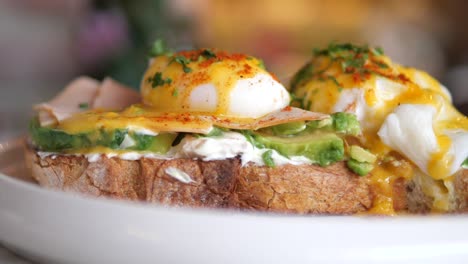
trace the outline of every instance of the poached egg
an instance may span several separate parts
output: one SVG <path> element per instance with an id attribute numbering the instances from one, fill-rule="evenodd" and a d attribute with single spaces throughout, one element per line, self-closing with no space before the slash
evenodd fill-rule
<path id="1" fill-rule="evenodd" d="M 398 152 L 413 164 L 423 174 L 435 180 L 450 181 L 468 156 L 468 119 L 454 108 L 451 96 L 447 89 L 430 75 L 420 70 L 399 65 L 383 54 L 383 50 L 355 46 L 348 44 L 332 44 L 326 49 L 317 51 L 315 57 L 295 75 L 291 83 L 291 91 L 296 102 L 308 110 L 327 113 L 343 111 L 355 113 L 363 128 L 364 138 L 363 145 L 379 156 L 382 163 L 394 151 Z M 372 176 L 376 182 L 390 183 L 400 175 L 381 168 L 376 168 Z M 391 200 L 391 187 L 386 186 L 381 193 L 387 201 L 387 207 Z M 440 210 L 446 210 L 447 203 L 436 202 Z M 440 200 L 448 197 L 435 197 Z M 446 191 L 450 196 L 450 190 Z"/>
<path id="2" fill-rule="evenodd" d="M 289 105 L 290 98 L 288 92 L 273 75 L 266 71 L 261 60 L 242 54 L 230 54 L 225 52 L 203 49 L 194 51 L 179 52 L 170 56 L 165 55 L 154 58 L 143 78 L 141 91 L 144 103 L 157 110 L 177 112 L 205 113 L 240 118 L 258 118 L 267 114 L 281 109 Z"/>

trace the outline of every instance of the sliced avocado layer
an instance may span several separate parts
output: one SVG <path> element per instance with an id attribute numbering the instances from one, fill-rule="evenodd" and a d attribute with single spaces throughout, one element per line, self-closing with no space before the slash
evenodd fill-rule
<path id="1" fill-rule="evenodd" d="M 355 145 L 351 146 L 350 145 L 349 152 L 350 158 L 347 162 L 347 166 L 354 172 L 359 175 L 363 176 L 368 174 L 374 167 L 374 165 L 373 165 L 377 159 L 375 155 L 359 146 Z"/>
<path id="2" fill-rule="evenodd" d="M 301 132 L 307 128 L 306 122 L 302 121 L 298 121 L 300 122 L 292 122 L 278 125 L 271 127 L 272 131 L 275 135 L 292 135 L 297 134 Z"/>
<path id="3" fill-rule="evenodd" d="M 155 136 L 139 134 L 123 129 L 118 129 L 107 131 L 103 129 L 92 131 L 86 133 L 70 134 L 53 128 L 41 127 L 37 119 L 33 119 L 30 124 L 29 130 L 34 144 L 42 150 L 47 151 L 59 151 L 74 150 L 90 148 L 99 146 L 114 149 L 149 151 L 156 153 L 163 154 L 167 152 L 170 148 L 172 143 L 178 134 L 167 133 L 159 134 Z"/>
<path id="4" fill-rule="evenodd" d="M 338 112 L 331 115 L 331 121 L 330 119 L 311 121 L 307 123 L 308 129 L 309 131 L 318 129 L 323 130 L 331 131 L 342 134 L 347 135 L 352 135 L 356 136 L 361 134 L 361 130 L 359 122 L 354 114 L 347 113 L 343 112 Z"/>
<path id="5" fill-rule="evenodd" d="M 361 147 L 356 145 L 354 145 L 349 148 L 349 154 L 351 158 L 359 162 L 361 162 L 374 163 L 376 160 L 377 159 L 375 155 Z"/>
<path id="6" fill-rule="evenodd" d="M 359 122 L 356 116 L 353 114 L 341 112 L 336 112 L 338 113 L 331 114 L 329 118 L 321 120 L 317 120 L 305 122 L 304 121 L 294 122 L 287 123 L 261 129 L 261 131 L 272 134 L 276 136 L 283 136 L 298 135 L 308 134 L 315 131 L 325 131 L 337 133 L 343 135 L 350 135 L 357 136 L 361 134 L 361 130 Z"/>
<path id="7" fill-rule="evenodd" d="M 360 162 L 354 159 L 349 159 L 347 162 L 347 164 L 348 168 L 357 174 L 361 176 L 364 176 L 368 174 L 374 168 L 373 164 L 366 162 Z"/>
<path id="8" fill-rule="evenodd" d="M 274 150 L 285 157 L 302 156 L 321 166 L 326 166 L 345 159 L 344 135 L 359 135 L 361 132 L 358 120 L 355 115 L 344 113 L 334 113 L 329 119 L 305 122 L 304 121 L 287 123 L 255 131 L 247 130 L 236 130 L 236 132 L 242 133 L 251 144 L 258 148 L 270 149 L 266 151 L 262 157 L 267 166 L 274 167 L 271 150 Z M 61 151 L 68 152 L 87 149 L 99 146 L 117 150 L 126 150 L 147 151 L 160 154 L 166 154 L 172 146 L 177 145 L 186 133 L 162 133 L 155 136 L 140 134 L 124 129 L 115 129 L 111 130 L 99 129 L 84 133 L 70 134 L 63 131 L 47 127 L 41 127 L 37 118 L 30 122 L 30 133 L 35 146 L 44 151 Z M 349 169 L 360 175 L 366 175 L 372 170 L 376 157 L 371 153 L 357 146 L 351 146 L 348 153 L 350 157 L 347 163 Z M 220 137 L 227 129 L 215 127 L 210 133 L 205 135 L 192 134 L 199 137 Z"/>
<path id="9" fill-rule="evenodd" d="M 344 159 L 344 144 L 342 139 L 334 133 L 324 132 L 318 132 L 301 135 L 297 135 L 293 137 L 281 137 L 255 132 L 252 135 L 255 141 L 262 145 L 263 147 L 276 150 L 279 153 L 287 157 L 294 156 L 304 156 L 321 166 L 325 166 Z"/>

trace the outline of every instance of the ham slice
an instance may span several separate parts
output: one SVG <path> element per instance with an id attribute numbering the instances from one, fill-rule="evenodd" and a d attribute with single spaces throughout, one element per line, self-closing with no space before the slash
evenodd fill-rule
<path id="1" fill-rule="evenodd" d="M 101 83 L 89 77 L 78 77 L 66 86 L 64 90 L 51 100 L 34 106 L 34 110 L 38 112 L 39 120 L 41 126 L 45 126 L 55 124 L 74 115 L 74 114 L 95 108 L 102 108 L 112 110 L 120 110 L 132 104 L 140 101 L 140 97 L 138 93 L 130 88 L 118 83 L 110 78 L 107 78 Z"/>
<path id="2" fill-rule="evenodd" d="M 150 109 L 145 113 L 136 115 L 129 110 L 118 113 L 109 111 L 118 111 L 141 101 L 140 95 L 135 91 L 107 77 L 102 83 L 88 77 L 79 77 L 70 83 L 63 91 L 50 101 L 35 106 L 35 110 L 38 111 L 41 126 L 57 124 L 60 128 L 72 131 L 97 127 L 117 128 L 124 127 L 137 127 L 147 129 L 157 133 L 164 131 L 170 132 L 207 133 L 215 126 L 233 129 L 244 129 L 255 130 L 266 127 L 297 121 L 321 120 L 329 117 L 329 115 L 307 111 L 302 109 L 289 106 L 256 119 L 248 118 L 240 118 L 192 113 L 174 113 L 154 112 Z M 87 114 L 78 114 L 91 109 L 95 109 L 92 115 Z"/>
<path id="3" fill-rule="evenodd" d="M 146 130 L 156 134 L 162 132 L 176 132 L 197 133 L 206 134 L 210 132 L 213 126 L 215 126 L 232 129 L 247 130 L 255 130 L 266 127 L 297 121 L 301 121 L 322 120 L 330 117 L 329 115 L 312 112 L 289 106 L 281 110 L 276 111 L 257 119 L 235 118 L 223 117 L 193 113 L 171 113 L 144 111 L 140 114 L 135 114 L 131 107 L 120 113 L 97 110 L 92 113 L 78 114 L 61 122 L 58 128 L 74 133 L 92 130 L 94 128 L 104 127 L 109 129 L 126 128 L 138 130 Z M 135 107 L 140 109 L 141 105 Z"/>
<path id="4" fill-rule="evenodd" d="M 234 129 L 244 129 L 255 130 L 276 125 L 292 122 L 300 121 L 322 120 L 330 117 L 329 115 L 320 113 L 312 112 L 298 108 L 288 106 L 284 108 L 266 115 L 260 118 L 251 120 L 245 121 L 241 119 L 234 119 L 214 117 L 215 116 L 206 117 L 204 118 L 212 119 L 212 122 L 217 126 Z"/>
<path id="5" fill-rule="evenodd" d="M 92 106 L 94 108 L 102 108 L 106 109 L 119 110 L 124 108 L 133 104 L 139 103 L 141 101 L 140 94 L 134 90 L 120 83 L 119 83 L 108 77 L 103 80 L 103 81 L 99 90 L 98 91 Z"/>

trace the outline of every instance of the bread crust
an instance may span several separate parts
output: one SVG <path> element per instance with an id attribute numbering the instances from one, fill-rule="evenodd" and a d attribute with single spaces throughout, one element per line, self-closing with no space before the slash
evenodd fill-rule
<path id="1" fill-rule="evenodd" d="M 369 186 L 358 176 L 350 172 L 343 161 L 325 168 L 311 165 L 286 165 L 273 168 L 252 165 L 241 168 L 241 173 L 234 192 L 240 207 L 258 210 L 301 213 L 305 214 L 309 213 L 348 214 L 365 211 L 372 206 L 372 196 Z"/>
<path id="2" fill-rule="evenodd" d="M 286 165 L 273 168 L 251 164 L 241 166 L 240 160 L 236 158 L 227 160 L 205 161 L 190 159 L 177 159 L 165 160 L 155 159 L 125 160 L 103 156 L 96 162 L 89 162 L 86 157 L 70 155 L 41 156 L 33 149 L 28 146 L 25 152 L 27 165 L 31 169 L 32 175 L 40 185 L 53 189 L 75 192 L 94 197 L 104 196 L 117 199 L 139 201 L 175 206 L 226 208 L 308 214 L 306 213 L 325 214 L 352 214 L 368 210 L 372 205 L 373 195 L 365 180 L 347 169 L 343 161 L 324 168 L 313 165 Z M 190 176 L 191 182 L 185 183 L 167 174 L 167 168 L 175 168 Z"/>
<path id="3" fill-rule="evenodd" d="M 449 209 L 447 213 L 468 213 L 468 169 L 460 169 L 453 177 L 453 191 L 449 198 L 449 202 L 448 207 Z M 434 211 L 432 207 L 434 199 L 425 193 L 421 185 L 420 185 L 414 180 L 408 180 L 406 183 L 406 189 L 407 211 L 414 213 L 420 213 L 425 214 L 430 213 Z"/>

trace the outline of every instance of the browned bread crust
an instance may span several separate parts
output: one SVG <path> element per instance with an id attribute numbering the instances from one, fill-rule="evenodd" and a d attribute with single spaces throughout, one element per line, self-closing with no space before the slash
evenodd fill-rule
<path id="1" fill-rule="evenodd" d="M 456 194 L 456 208 L 455 210 L 459 212 L 468 212 L 468 169 L 463 169 L 457 173 L 455 177 L 455 183 L 454 183 Z"/>
<path id="2" fill-rule="evenodd" d="M 43 186 L 54 189 L 76 192 L 96 197 L 103 196 L 126 200 L 136 200 L 175 206 L 230 208 L 252 209 L 265 211 L 328 214 L 351 214 L 366 211 L 372 206 L 372 192 L 364 179 L 350 172 L 342 162 L 324 168 L 313 165 L 285 165 L 272 168 L 250 164 L 242 167 L 239 159 L 230 159 L 218 161 L 203 161 L 191 159 L 174 159 L 170 160 L 144 159 L 133 161 L 102 156 L 98 162 L 89 162 L 85 157 L 60 155 L 41 157 L 32 148 L 26 148 L 26 161 L 32 172 L 33 177 Z M 166 169 L 170 167 L 176 168 L 190 175 L 193 182 L 184 183 L 167 174 Z"/>
<path id="3" fill-rule="evenodd" d="M 468 169 L 460 169 L 454 176 L 454 180 L 453 184 L 454 188 L 454 193 L 450 200 L 450 208 L 449 213 L 464 213 L 468 212 Z M 430 213 L 432 210 L 433 198 L 425 194 L 421 186 L 414 181 L 411 180 L 406 183 L 406 188 L 407 210 L 413 213 Z"/>
<path id="4" fill-rule="evenodd" d="M 350 172 L 343 161 L 325 168 L 309 165 L 286 165 L 273 168 L 253 165 L 242 167 L 236 186 L 235 194 L 240 208 L 250 208 L 258 210 L 269 210 L 285 212 L 307 213 L 349 214 L 366 211 L 372 204 L 372 194 L 369 187 L 362 178 Z"/>

